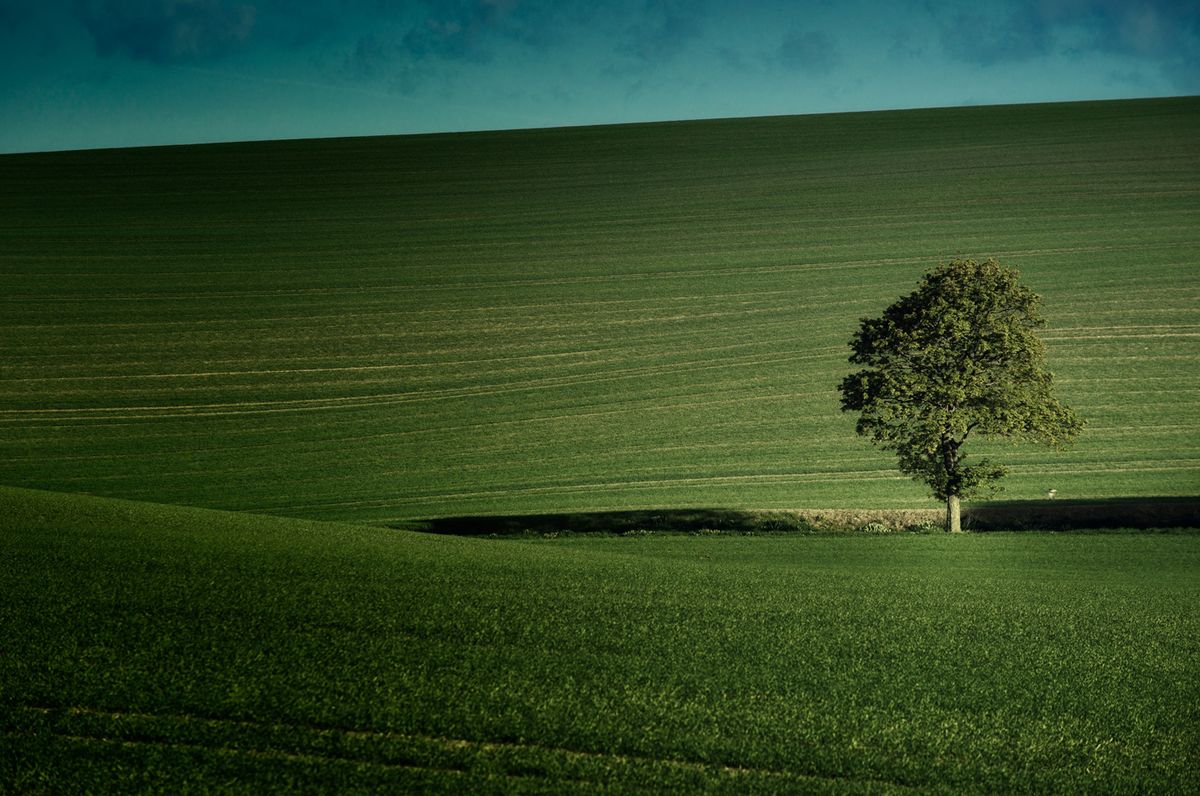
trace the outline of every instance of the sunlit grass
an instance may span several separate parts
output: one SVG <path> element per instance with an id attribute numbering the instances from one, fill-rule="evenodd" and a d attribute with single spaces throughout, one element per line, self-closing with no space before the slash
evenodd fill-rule
<path id="1" fill-rule="evenodd" d="M 999 447 L 996 458 L 1014 463 L 1006 497 L 1194 495 L 1200 475 L 1196 369 L 1200 298 L 1200 125 L 1194 99 L 716 121 L 677 124 L 0 157 L 0 483 L 323 518 L 382 520 L 441 515 L 687 506 L 776 507 L 931 507 L 924 488 L 895 474 L 893 458 L 853 436 L 853 418 L 838 411 L 838 389 L 856 324 L 914 288 L 921 271 L 955 256 L 997 257 L 1046 298 L 1048 357 L 1064 398 L 1090 425 L 1070 452 Z"/>
<path id="2" fill-rule="evenodd" d="M 580 537 L 539 540 L 466 539 L 3 489 L 0 549 L 7 567 L 0 588 L 0 790 L 177 789 L 235 782 L 246 788 L 562 791 L 885 792 L 1188 792 L 1200 787 L 1192 760 L 1200 725 L 1197 656 L 1200 550 L 1192 534 L 1039 534 L 735 537 Z"/>

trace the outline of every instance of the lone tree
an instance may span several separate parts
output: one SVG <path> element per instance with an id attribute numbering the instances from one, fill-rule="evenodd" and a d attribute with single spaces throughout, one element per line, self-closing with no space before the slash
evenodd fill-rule
<path id="1" fill-rule="evenodd" d="M 984 458 L 968 466 L 963 447 L 972 436 L 999 437 L 1046 443 L 1058 448 L 1074 439 L 1084 424 L 1051 394 L 1052 378 L 1044 363 L 1044 345 L 1034 331 L 1046 323 L 1037 310 L 1042 298 L 1019 283 L 1019 273 L 990 259 L 983 263 L 958 259 L 927 273 L 916 291 L 892 304 L 878 319 L 865 318 L 851 343 L 850 363 L 866 367 L 846 377 L 841 386 L 843 411 L 861 412 L 855 430 L 879 446 L 897 451 L 900 470 L 929 485 L 936 498 L 946 501 L 946 530 L 961 532 L 960 499 L 986 490 L 1007 471 Z"/>

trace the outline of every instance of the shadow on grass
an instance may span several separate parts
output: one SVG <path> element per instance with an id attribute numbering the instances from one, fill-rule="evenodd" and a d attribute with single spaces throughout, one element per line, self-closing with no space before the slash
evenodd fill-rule
<path id="1" fill-rule="evenodd" d="M 964 521 L 972 530 L 1043 530 L 1193 528 L 1200 527 L 1200 497 L 1140 497 L 1082 500 L 993 501 L 964 508 Z"/>
<path id="2" fill-rule="evenodd" d="M 399 526 L 434 533 L 462 535 L 504 535 L 529 533 L 538 534 L 565 532 L 623 534 L 635 532 L 690 533 L 707 530 L 735 533 L 782 531 L 809 531 L 810 527 L 790 512 L 759 512 L 728 509 L 694 508 L 682 509 L 635 510 L 527 515 L 461 516 L 416 521 Z M 761 515 L 779 515 L 775 522 L 771 522 Z"/>
<path id="3" fill-rule="evenodd" d="M 853 509 L 747 510 L 712 508 L 691 508 L 519 515 L 488 515 L 445 517 L 395 523 L 392 527 L 433 533 L 469 536 L 577 533 L 627 534 L 640 533 L 723 533 L 738 534 L 939 531 L 944 517 L 942 509 Z M 1200 528 L 1200 497 L 1163 497 L 1159 498 L 1119 498 L 1099 500 L 1056 500 L 991 502 L 964 507 L 964 527 L 976 531 L 1015 530 L 1043 530 L 1058 531 L 1104 529 Z"/>

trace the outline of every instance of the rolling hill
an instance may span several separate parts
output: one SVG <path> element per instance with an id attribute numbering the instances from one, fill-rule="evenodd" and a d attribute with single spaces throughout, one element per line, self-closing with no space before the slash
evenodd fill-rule
<path id="1" fill-rule="evenodd" d="M 838 412 L 837 390 L 856 323 L 914 287 L 922 270 L 954 256 L 997 257 L 1046 298 L 1048 357 L 1064 398 L 1090 425 L 1067 453 L 1003 447 L 1008 499 L 1037 498 L 1053 487 L 1063 499 L 1195 496 L 1200 482 L 1200 147 L 1200 98 L 765 118 L 546 130 L 0 156 L 0 484 L 302 517 L 380 522 L 435 516 L 684 507 L 920 507 L 933 505 L 921 487 L 896 473 L 892 458 L 853 436 L 853 418 Z"/>
<path id="2" fill-rule="evenodd" d="M 1195 534 L 971 534 L 583 537 L 476 539 L 0 487 L 0 774 L 3 792 L 294 792 L 555 793 L 574 792 L 837 793 L 1194 792 L 1200 678 L 1196 677 L 1200 551 Z"/>

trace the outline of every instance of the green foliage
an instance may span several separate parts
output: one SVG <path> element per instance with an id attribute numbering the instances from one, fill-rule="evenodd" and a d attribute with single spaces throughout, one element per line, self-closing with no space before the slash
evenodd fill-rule
<path id="1" fill-rule="evenodd" d="M 961 793 L 1194 793 L 1200 676 L 1195 650 L 1199 629 L 1200 535 L 1119 534 L 866 535 L 577 537 L 494 540 L 422 535 L 378 528 L 175 508 L 0 488 L 0 792 L 260 792 Z"/>
<path id="2" fill-rule="evenodd" d="M 842 409 L 860 413 L 855 430 L 880 446 L 897 452 L 900 470 L 926 483 L 938 499 L 978 494 L 1006 472 L 986 459 L 967 465 L 963 446 L 971 436 L 1008 438 L 1060 446 L 1074 439 L 1083 425 L 1052 393 L 1052 376 L 1045 367 L 1044 345 L 1035 332 L 1046 323 L 1039 312 L 1040 297 L 1019 282 L 1019 273 L 992 260 L 981 263 L 960 259 L 928 272 L 917 290 L 890 305 L 879 318 L 865 318 L 851 343 L 850 363 L 867 366 L 842 380 Z"/>

